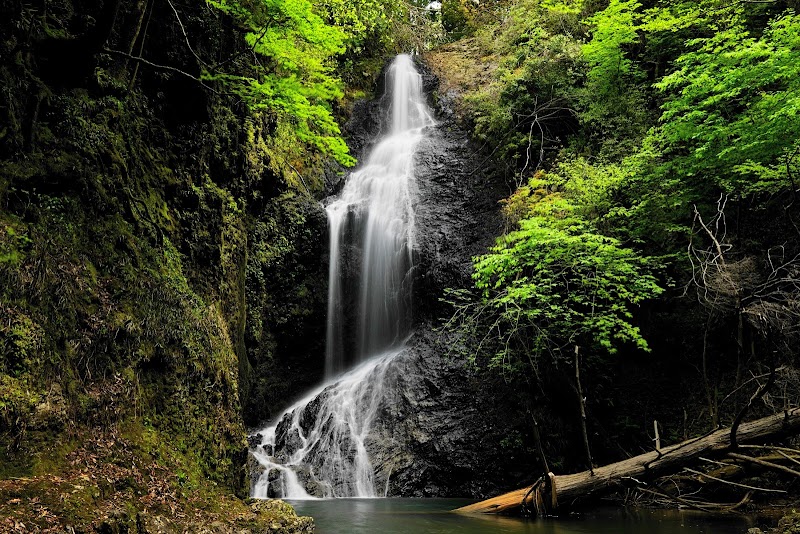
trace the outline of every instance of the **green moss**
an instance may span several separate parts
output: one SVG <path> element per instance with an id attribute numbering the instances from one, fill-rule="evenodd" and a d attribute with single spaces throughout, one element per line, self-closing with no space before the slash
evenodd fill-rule
<path id="1" fill-rule="evenodd" d="M 133 68 L 100 53 L 88 79 L 49 88 L 32 59 L 35 52 L 15 55 L 16 65 L 0 64 L 0 89 L 9 99 L 0 110 L 0 205 L 0 395 L 0 475 L 38 478 L 24 491 L 65 493 L 64 514 L 78 525 L 90 522 L 111 497 L 130 520 L 140 508 L 131 505 L 142 485 L 127 474 L 110 488 L 92 482 L 63 489 L 56 479 L 95 459 L 117 466 L 151 465 L 175 475 L 167 490 L 181 495 L 196 494 L 209 503 L 230 492 L 244 493 L 245 434 L 240 406 L 250 380 L 250 342 L 263 339 L 258 357 L 269 355 L 278 328 L 286 332 L 318 311 L 323 279 L 301 265 L 304 253 L 317 260 L 316 236 L 307 228 L 322 187 L 321 163 L 267 113 L 244 114 L 237 103 L 193 87 L 174 90 L 175 78 L 140 67 L 139 83 L 128 89 Z M 47 5 L 53 21 L 71 18 L 66 1 Z M 219 20 L 197 17 L 215 39 L 225 40 Z M 151 31 L 147 43 L 174 52 L 172 39 Z M 46 37 L 38 19 L 30 23 L 24 39 Z M 94 439 L 107 433 L 120 440 L 111 453 Z M 0 21 L 0 53 L 6 53 L 6 21 Z M 192 95 L 198 106 L 177 106 Z M 226 509 L 243 511 L 232 499 Z"/>
<path id="2" fill-rule="evenodd" d="M 800 513 L 793 509 L 792 511 L 779 520 L 777 528 L 770 532 L 774 534 L 800 534 Z"/>
<path id="3" fill-rule="evenodd" d="M 0 265 L 6 264 L 9 268 L 19 264 L 24 257 L 25 250 L 30 245 L 31 241 L 24 229 L 22 225 L 11 220 L 7 221 L 0 217 Z"/>

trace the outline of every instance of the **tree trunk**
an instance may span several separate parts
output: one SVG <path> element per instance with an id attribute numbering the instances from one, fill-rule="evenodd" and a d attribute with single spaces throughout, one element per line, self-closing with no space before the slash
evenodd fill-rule
<path id="1" fill-rule="evenodd" d="M 579 352 L 579 348 L 576 344 L 574 351 L 574 353 L 576 389 L 579 403 L 581 428 L 584 447 L 590 472 L 593 472 L 594 467 L 589 444 L 587 426 L 587 419 L 585 407 L 585 400 L 583 395 L 580 377 Z"/>
<path id="2" fill-rule="evenodd" d="M 634 482 L 652 479 L 665 473 L 676 471 L 701 456 L 730 452 L 730 429 L 720 429 L 704 436 L 665 447 L 659 451 L 653 451 L 619 462 L 579 473 L 546 477 L 541 489 L 553 495 L 547 501 L 567 506 L 580 499 L 596 497 L 623 487 L 626 480 Z M 742 443 L 771 440 L 800 433 L 800 408 L 793 408 L 784 412 L 746 423 L 742 423 L 737 432 L 737 442 Z M 537 498 L 536 492 L 526 487 L 509 493 L 457 509 L 458 512 L 495 513 L 512 512 L 521 507 L 523 498 L 530 492 L 526 505 Z"/>

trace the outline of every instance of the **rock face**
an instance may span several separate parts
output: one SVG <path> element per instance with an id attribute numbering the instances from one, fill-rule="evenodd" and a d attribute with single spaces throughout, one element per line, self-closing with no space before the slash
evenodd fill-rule
<path id="1" fill-rule="evenodd" d="M 463 358 L 449 353 L 448 347 L 456 340 L 440 337 L 430 329 L 420 328 L 410 342 L 406 352 L 394 361 L 393 366 L 387 374 L 388 392 L 370 436 L 368 447 L 376 474 L 376 485 L 385 489 L 387 496 L 429 497 L 446 496 L 485 496 L 514 483 L 528 471 L 532 458 L 516 456 L 514 452 L 504 451 L 499 445 L 505 436 L 504 417 L 508 406 L 503 403 L 501 395 L 486 396 L 482 379 L 468 368 Z"/>
<path id="2" fill-rule="evenodd" d="M 377 495 L 400 496 L 484 496 L 525 479 L 534 458 L 500 446 L 505 436 L 512 401 L 506 401 L 502 383 L 487 385 L 485 377 L 478 376 L 454 350 L 459 339 L 441 336 L 436 330 L 452 311 L 440 302 L 446 288 L 471 287 L 472 257 L 483 253 L 503 228 L 497 202 L 510 192 L 486 158 L 457 124 L 445 97 L 440 97 L 437 124 L 420 143 L 415 160 L 418 195 L 415 207 L 416 227 L 416 262 L 414 282 L 415 331 L 403 352 L 392 360 L 382 377 L 382 396 L 372 428 L 364 443 L 374 470 L 374 484 Z M 276 427 L 275 450 L 266 452 L 281 464 L 301 446 L 300 429 L 307 434 L 329 390 L 325 390 L 301 410 L 298 428 L 288 415 Z M 378 100 L 362 105 L 348 128 L 362 127 L 355 139 L 361 149 L 381 130 L 380 117 L 385 104 Z M 306 468 L 295 471 L 302 486 L 312 495 L 322 495 L 320 486 Z M 419 64 L 427 95 L 435 92 L 438 81 Z M 305 457 L 315 471 L 322 469 L 323 457 L 313 454 Z M 330 479 L 330 486 L 337 487 L 345 482 Z M 340 453 L 347 457 L 346 443 Z M 485 391 L 493 391 L 494 395 L 487 397 Z"/>
<path id="3" fill-rule="evenodd" d="M 447 95 L 441 95 L 431 104 L 437 111 L 438 124 L 418 146 L 416 172 L 418 188 L 418 202 L 415 207 L 418 245 L 419 250 L 415 315 L 420 322 L 441 319 L 442 311 L 439 301 L 445 289 L 471 287 L 472 257 L 484 253 L 495 237 L 501 233 L 503 224 L 499 211 L 498 201 L 507 196 L 510 192 L 489 156 L 483 153 L 458 124 L 452 111 L 453 107 Z M 439 81 L 420 64 L 426 94 L 431 95 L 436 92 Z"/>
<path id="4" fill-rule="evenodd" d="M 438 335 L 429 322 L 420 326 L 405 348 L 384 367 L 373 372 L 374 381 L 365 385 L 365 397 L 370 397 L 369 388 L 379 388 L 380 394 L 376 408 L 366 404 L 358 407 L 360 411 L 375 410 L 375 418 L 363 443 L 371 462 L 375 495 L 415 497 L 467 496 L 482 497 L 521 483 L 532 470 L 533 455 L 524 455 L 514 448 L 503 444 L 506 439 L 510 413 L 516 413 L 512 392 L 505 391 L 503 382 L 487 386 L 494 393 L 487 395 L 486 379 L 471 369 L 462 357 L 450 352 L 459 340 Z M 288 414 L 276 426 L 275 447 L 258 445 L 276 463 L 284 465 L 303 447 L 308 447 L 303 454 L 303 464 L 291 468 L 302 490 L 313 496 L 352 495 L 352 468 L 332 469 L 331 462 L 340 461 L 352 465 L 358 452 L 357 442 L 347 439 L 348 431 L 326 434 L 334 422 L 329 408 L 323 408 L 330 396 L 338 394 L 335 386 L 330 386 L 295 412 Z M 268 472 L 269 491 L 266 497 L 281 497 L 287 489 L 278 468 Z M 253 458 L 250 467 L 253 480 L 257 480 L 266 469 Z M 319 440 L 318 431 L 327 436 Z"/>

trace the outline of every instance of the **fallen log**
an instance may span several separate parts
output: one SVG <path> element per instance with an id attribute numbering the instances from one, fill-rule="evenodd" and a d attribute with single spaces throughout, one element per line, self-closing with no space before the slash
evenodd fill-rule
<path id="1" fill-rule="evenodd" d="M 730 444 L 730 428 L 725 428 L 708 434 L 615 463 L 579 473 L 544 477 L 537 488 L 526 487 L 483 501 L 459 508 L 454 511 L 469 513 L 496 513 L 511 512 L 523 506 L 532 505 L 538 509 L 542 503 L 553 503 L 547 509 L 552 512 L 555 505 L 569 505 L 578 500 L 614 491 L 624 485 L 625 481 L 640 483 L 671 471 L 678 471 L 683 466 L 711 453 L 720 454 L 735 450 Z M 800 433 L 800 408 L 793 408 L 786 411 L 740 425 L 737 431 L 737 443 L 745 443 L 773 440 L 778 438 Z"/>

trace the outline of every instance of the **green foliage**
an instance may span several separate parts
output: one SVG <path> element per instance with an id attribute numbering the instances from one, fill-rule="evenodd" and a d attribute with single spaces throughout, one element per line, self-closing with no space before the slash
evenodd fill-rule
<path id="1" fill-rule="evenodd" d="M 639 63 L 632 58 L 633 52 L 643 39 L 639 31 L 640 5 L 636 0 L 612 0 L 607 8 L 595 14 L 586 21 L 590 29 L 591 38 L 581 49 L 589 67 L 579 103 L 581 123 L 596 136 L 603 138 L 603 152 L 617 155 L 621 152 L 619 145 L 638 141 L 646 131 L 649 119 L 645 102 L 645 92 L 640 83 L 645 77 Z"/>
<path id="2" fill-rule="evenodd" d="M 245 37 L 248 46 L 265 59 L 252 65 L 252 75 L 245 76 L 207 71 L 204 75 L 205 80 L 221 82 L 246 102 L 254 110 L 267 110 L 275 115 L 279 123 L 289 124 L 295 134 L 300 140 L 333 157 L 342 164 L 350 166 L 355 163 L 340 135 L 340 129 L 332 114 L 331 102 L 343 96 L 341 82 L 333 75 L 334 57 L 344 51 L 346 35 L 342 29 L 324 22 L 308 0 L 267 0 L 257 8 L 226 0 L 209 0 L 211 5 L 233 16 L 248 30 Z"/>
<path id="3" fill-rule="evenodd" d="M 540 171 L 530 179 L 527 185 L 520 188 L 505 201 L 504 211 L 511 222 L 534 215 L 561 218 L 568 216 L 576 216 L 591 223 L 608 234 L 613 234 L 613 224 L 626 214 L 618 202 L 619 189 L 629 180 L 629 169 L 619 164 L 592 164 L 583 157 L 558 162 L 550 172 Z"/>
<path id="4" fill-rule="evenodd" d="M 640 39 L 637 31 L 639 2 L 635 0 L 612 0 L 607 8 L 587 20 L 591 28 L 592 40 L 583 46 L 583 53 L 590 66 L 588 74 L 588 84 L 597 99 L 602 100 L 614 97 L 616 92 L 624 88 L 629 77 L 637 77 L 637 69 L 631 60 L 625 55 L 625 47 L 635 43 Z"/>
<path id="5" fill-rule="evenodd" d="M 547 353 L 557 360 L 576 343 L 593 352 L 615 353 L 621 343 L 630 343 L 646 351 L 648 345 L 632 321 L 632 307 L 661 293 L 661 289 L 651 271 L 652 266 L 634 251 L 624 247 L 616 240 L 593 232 L 586 224 L 575 218 L 555 219 L 551 217 L 534 216 L 520 221 L 518 229 L 500 238 L 489 254 L 476 258 L 474 280 L 481 293 L 481 304 L 491 319 L 492 329 L 499 333 L 499 348 L 490 360 L 490 366 L 516 369 L 520 359 L 536 364 L 536 360 Z"/>
<path id="6" fill-rule="evenodd" d="M 573 118 L 577 95 L 576 86 L 580 83 L 585 66 L 578 37 L 581 33 L 574 4 L 545 4 L 532 0 L 523 0 L 513 4 L 497 25 L 488 27 L 479 32 L 477 37 L 482 46 L 498 57 L 498 67 L 494 73 L 495 82 L 466 97 L 475 126 L 476 137 L 496 147 L 496 154 L 513 167 L 533 168 L 544 143 L 560 138 L 568 129 Z"/>
<path id="7" fill-rule="evenodd" d="M 442 0 L 441 17 L 443 27 L 450 37 L 456 39 L 460 38 L 470 33 L 473 29 L 470 23 L 469 16 L 466 8 L 463 4 L 461 0 Z"/>
<path id="8" fill-rule="evenodd" d="M 402 4 L 386 0 L 330 0 L 318 4 L 317 8 L 324 19 L 330 24 L 342 30 L 345 35 L 346 56 L 360 56 L 367 51 L 375 52 L 389 46 L 393 38 L 391 32 L 396 21 L 404 14 Z"/>
<path id="9" fill-rule="evenodd" d="M 676 278 L 681 285 L 692 276 L 685 252 L 692 230 L 692 205 L 703 213 L 723 194 L 729 199 L 729 241 L 749 253 L 763 255 L 762 228 L 746 227 L 754 213 L 793 214 L 800 161 L 800 17 L 784 3 L 654 2 L 612 0 L 599 7 L 597 2 L 546 3 L 518 0 L 497 12 L 497 20 L 475 34 L 484 54 L 497 64 L 492 84 L 466 95 L 477 135 L 507 164 L 516 181 L 516 191 L 502 203 L 508 230 L 489 254 L 476 259 L 474 278 L 480 297 L 457 293 L 455 321 L 472 333 L 476 353 L 490 353 L 489 365 L 527 377 L 545 354 L 559 361 L 574 344 L 593 356 L 587 366 L 624 346 L 648 348 L 637 326 L 636 305 L 660 295 Z M 797 253 L 796 237 L 790 228 L 768 232 L 788 258 Z M 732 339 L 736 335 L 720 330 L 718 338 Z M 597 381 L 611 378 L 598 369 Z"/>
<path id="10" fill-rule="evenodd" d="M 790 159 L 800 146 L 800 17 L 790 12 L 773 20 L 757 35 L 747 29 L 744 14 L 736 11 L 728 18 L 717 22 L 713 36 L 690 40 L 686 45 L 690 48 L 676 60 L 678 69 L 655 85 L 669 97 L 664 105 L 660 126 L 653 134 L 667 159 L 660 172 L 702 189 L 721 189 L 730 194 L 742 197 L 762 192 L 775 193 L 789 186 Z"/>

